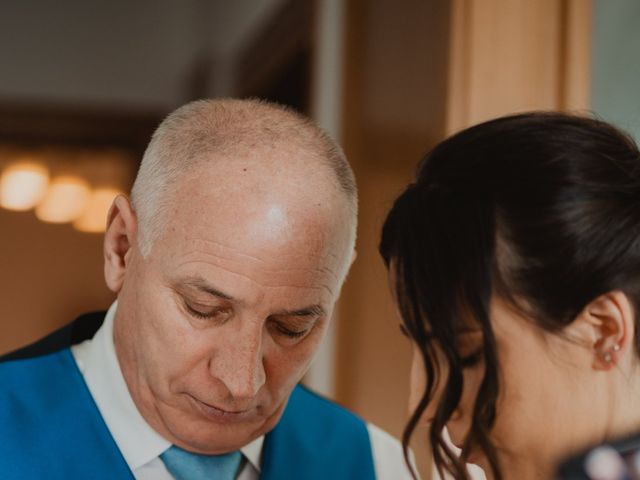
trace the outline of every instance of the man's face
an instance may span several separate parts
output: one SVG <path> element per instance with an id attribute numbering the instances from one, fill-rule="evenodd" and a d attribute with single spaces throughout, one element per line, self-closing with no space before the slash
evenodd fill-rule
<path id="1" fill-rule="evenodd" d="M 349 256 L 348 234 L 343 215 L 327 213 L 328 195 L 285 185 L 261 192 L 260 180 L 220 181 L 234 177 L 237 172 L 199 173 L 183 179 L 176 188 L 163 235 L 154 242 L 151 252 L 145 259 L 133 244 L 125 257 L 124 280 L 119 293 L 114 337 L 119 361 L 135 404 L 149 424 L 169 441 L 189 450 L 212 454 L 236 450 L 275 426 L 296 383 L 302 378 L 327 328 Z M 295 190 L 282 196 L 280 188 Z"/>

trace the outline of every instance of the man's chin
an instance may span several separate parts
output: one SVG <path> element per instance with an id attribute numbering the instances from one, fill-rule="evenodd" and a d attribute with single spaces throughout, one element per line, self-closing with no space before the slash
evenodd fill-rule
<path id="1" fill-rule="evenodd" d="M 285 403 L 268 417 L 260 415 L 256 412 L 246 413 L 236 413 L 213 411 L 208 411 L 204 414 L 198 414 L 197 418 L 183 421 L 176 421 L 174 427 L 170 429 L 172 434 L 171 442 L 183 449 L 197 453 L 213 455 L 223 454 L 240 449 L 273 429 L 277 424 L 284 410 Z"/>

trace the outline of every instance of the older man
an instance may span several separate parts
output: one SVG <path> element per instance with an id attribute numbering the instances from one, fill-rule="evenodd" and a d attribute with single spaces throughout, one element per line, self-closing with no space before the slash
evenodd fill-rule
<path id="1" fill-rule="evenodd" d="M 357 202 L 354 177 L 339 147 L 309 121 L 285 109 L 257 101 L 222 100 L 193 102 L 172 113 L 158 128 L 144 156 L 129 202 L 124 196 L 116 198 L 109 214 L 104 249 L 106 283 L 118 298 L 106 315 L 84 319 L 38 344 L 8 356 L 0 364 L 0 476 L 4 479 L 171 479 L 359 479 L 408 477 L 397 442 L 359 418 L 298 386 L 323 337 L 354 254 Z M 67 348 L 83 336 L 92 338 Z M 92 325 L 101 325 L 93 336 Z"/>

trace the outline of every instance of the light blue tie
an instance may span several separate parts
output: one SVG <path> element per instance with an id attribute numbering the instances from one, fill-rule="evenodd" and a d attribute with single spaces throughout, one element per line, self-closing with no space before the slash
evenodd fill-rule
<path id="1" fill-rule="evenodd" d="M 174 445 L 161 454 L 160 457 L 168 470 L 177 480 L 234 480 L 242 457 L 241 453 L 237 451 L 222 455 L 202 455 L 186 451 Z"/>

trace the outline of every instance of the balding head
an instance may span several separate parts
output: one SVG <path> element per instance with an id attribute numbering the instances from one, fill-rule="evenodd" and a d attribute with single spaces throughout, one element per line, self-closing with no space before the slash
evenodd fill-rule
<path id="1" fill-rule="evenodd" d="M 339 148 L 327 136 L 305 119 L 283 108 L 257 101 L 197 101 L 170 115 L 158 129 L 146 153 L 133 192 L 134 209 L 125 197 L 117 197 L 110 212 L 105 240 L 105 276 L 109 287 L 119 296 L 114 326 L 114 341 L 120 366 L 135 404 L 148 424 L 173 444 L 199 453 L 218 454 L 236 450 L 272 429 L 278 421 L 292 390 L 306 371 L 327 329 L 350 263 L 355 241 L 356 192 L 352 173 Z"/>
<path id="2" fill-rule="evenodd" d="M 143 158 L 132 192 L 132 202 L 138 218 L 139 230 L 138 242 L 143 255 L 148 255 L 154 242 L 161 234 L 166 225 L 166 216 L 175 187 L 184 176 L 195 171 L 221 169 L 226 170 L 231 163 L 249 162 L 263 174 L 263 184 L 287 181 L 286 175 L 291 175 L 299 181 L 295 188 L 336 193 L 344 202 L 350 213 L 348 221 L 354 246 L 357 211 L 357 191 L 353 173 L 340 147 L 324 132 L 306 118 L 284 107 L 257 100 L 220 99 L 195 101 L 180 108 L 168 116 L 156 130 Z"/>

